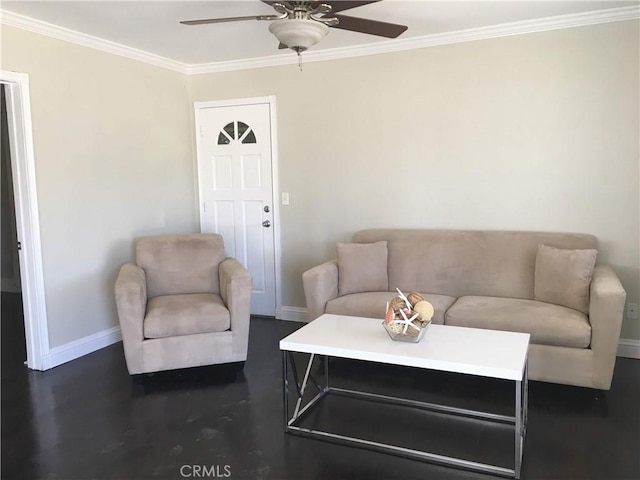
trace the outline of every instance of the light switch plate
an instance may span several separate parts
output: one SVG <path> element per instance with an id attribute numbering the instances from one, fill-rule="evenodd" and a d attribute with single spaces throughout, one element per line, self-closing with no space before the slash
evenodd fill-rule
<path id="1" fill-rule="evenodd" d="M 282 197 L 281 200 L 282 205 L 289 205 L 289 193 L 287 192 L 282 192 L 281 197 Z"/>

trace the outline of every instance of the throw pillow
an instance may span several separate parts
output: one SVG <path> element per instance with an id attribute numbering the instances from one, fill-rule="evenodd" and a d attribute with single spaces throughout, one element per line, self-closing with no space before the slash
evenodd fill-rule
<path id="1" fill-rule="evenodd" d="M 387 259 L 388 255 L 386 240 L 373 243 L 337 243 L 337 257 L 339 281 L 338 286 L 339 295 L 375 291 L 388 291 Z"/>
<path id="2" fill-rule="evenodd" d="M 534 287 L 534 298 L 541 301 L 569 307 L 587 314 L 589 309 L 589 290 L 598 250 L 592 249 L 560 249 L 543 245 L 539 245 L 536 259 Z"/>

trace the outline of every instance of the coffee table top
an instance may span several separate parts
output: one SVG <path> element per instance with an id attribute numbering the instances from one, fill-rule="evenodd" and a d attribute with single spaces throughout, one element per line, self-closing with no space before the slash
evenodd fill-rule
<path id="1" fill-rule="evenodd" d="M 431 324 L 419 344 L 391 340 L 385 330 L 380 319 L 324 314 L 280 341 L 280 350 L 317 354 L 390 364 L 423 368 L 511 380 L 522 380 L 527 357 L 530 335 L 522 333 Z"/>

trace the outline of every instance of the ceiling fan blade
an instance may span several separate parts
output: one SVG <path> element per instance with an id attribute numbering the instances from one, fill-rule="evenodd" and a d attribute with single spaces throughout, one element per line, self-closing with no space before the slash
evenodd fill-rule
<path id="1" fill-rule="evenodd" d="M 184 21 L 179 22 L 185 25 L 197 25 L 229 22 L 249 20 L 276 20 L 281 17 L 274 15 L 259 15 L 257 16 L 247 16 L 231 17 L 223 18 L 207 19 Z"/>
<path id="2" fill-rule="evenodd" d="M 396 38 L 405 31 L 406 31 L 408 27 L 403 25 L 394 24 L 373 20 L 342 15 L 335 15 L 335 18 L 338 18 L 339 23 L 332 28 L 335 28 L 390 38 Z"/>
<path id="3" fill-rule="evenodd" d="M 289 47 L 283 43 L 280 42 L 278 48 L 279 49 L 288 49 Z"/>

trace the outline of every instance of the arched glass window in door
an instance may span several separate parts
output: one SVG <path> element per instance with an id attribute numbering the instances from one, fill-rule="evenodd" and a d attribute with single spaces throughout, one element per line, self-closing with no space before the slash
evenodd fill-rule
<path id="1" fill-rule="evenodd" d="M 255 135 L 251 128 L 246 123 L 239 121 L 233 121 L 224 126 L 220 132 L 218 138 L 218 145 L 226 145 L 230 144 L 234 141 L 239 141 L 243 144 L 253 144 L 257 143 Z"/>

